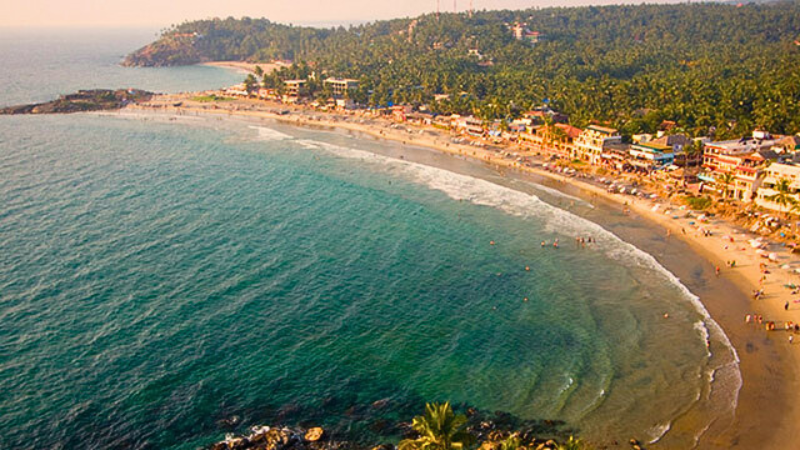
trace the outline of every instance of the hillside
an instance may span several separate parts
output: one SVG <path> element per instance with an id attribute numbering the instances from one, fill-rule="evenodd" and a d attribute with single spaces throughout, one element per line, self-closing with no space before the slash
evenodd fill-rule
<path id="1" fill-rule="evenodd" d="M 513 116 L 533 105 L 548 101 L 570 116 L 574 125 L 582 126 L 592 120 L 607 122 L 629 133 L 654 130 L 662 120 L 674 120 L 688 132 L 700 135 L 716 128 L 719 135 L 739 135 L 759 126 L 775 132 L 800 132 L 800 22 L 800 3 L 789 2 L 738 6 L 722 4 L 644 5 L 477 12 L 472 18 L 465 14 L 425 15 L 417 18 L 381 21 L 351 28 L 319 29 L 276 24 L 264 19 L 217 19 L 183 23 L 165 32 L 156 42 L 128 56 L 126 65 L 173 65 L 215 60 L 294 60 L 298 65 L 266 77 L 267 85 L 280 86 L 280 80 L 310 74 L 359 78 L 361 86 L 354 99 L 374 106 L 395 103 L 430 104 L 438 112 L 475 113 L 486 119 Z M 451 99 L 433 102 L 435 94 L 449 94 Z M 519 22 L 522 40 L 517 40 L 512 29 Z"/>

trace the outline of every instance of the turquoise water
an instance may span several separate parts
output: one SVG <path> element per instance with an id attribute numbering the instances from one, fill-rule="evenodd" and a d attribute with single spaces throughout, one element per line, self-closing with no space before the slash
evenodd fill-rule
<path id="1" fill-rule="evenodd" d="M 510 413 L 524 419 L 560 419 L 586 437 L 606 440 L 638 436 L 674 448 L 687 448 L 698 431 L 732 410 L 738 385 L 737 372 L 724 337 L 685 288 L 651 258 L 596 225 L 552 205 L 575 202 L 574 212 L 591 209 L 590 204 L 535 185 L 520 186 L 521 192 L 484 181 L 491 171 L 414 148 L 322 131 L 285 127 L 270 122 L 232 123 L 211 119 L 73 115 L 0 118 L 0 393 L 0 448 L 196 448 L 219 439 L 229 430 L 222 421 L 238 416 L 241 429 L 254 424 L 322 424 L 335 435 L 371 441 L 396 439 L 396 431 L 380 421 L 410 418 L 428 400 L 447 400 Z M 697 427 L 666 432 L 674 420 L 691 416 Z M 573 244 L 575 235 L 593 236 L 598 242 L 584 249 Z M 560 249 L 538 244 L 559 238 Z M 384 409 L 369 406 L 385 399 Z M 709 332 L 712 352 L 704 344 Z"/>

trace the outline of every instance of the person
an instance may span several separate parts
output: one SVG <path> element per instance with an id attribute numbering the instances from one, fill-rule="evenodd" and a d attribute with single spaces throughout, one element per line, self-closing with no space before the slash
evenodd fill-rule
<path id="1" fill-rule="evenodd" d="M 788 340 L 790 345 L 793 344 L 793 335 L 789 335 Z"/>
<path id="2" fill-rule="evenodd" d="M 720 267 L 718 266 L 716 266 L 715 269 L 716 276 L 719 276 L 720 274 Z"/>
<path id="3" fill-rule="evenodd" d="M 546 246 L 546 242 L 545 241 L 541 241 L 541 247 L 545 247 Z"/>
<path id="4" fill-rule="evenodd" d="M 786 301 L 784 307 L 784 308 L 787 312 L 789 308 L 789 303 L 790 302 Z"/>

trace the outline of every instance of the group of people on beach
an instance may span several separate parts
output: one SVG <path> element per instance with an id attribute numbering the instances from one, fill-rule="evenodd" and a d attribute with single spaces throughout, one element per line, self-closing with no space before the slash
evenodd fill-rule
<path id="1" fill-rule="evenodd" d="M 577 236 L 575 239 L 576 245 L 576 247 L 583 248 L 585 248 L 587 243 L 591 244 L 595 242 L 593 238 L 590 236 L 585 238 L 581 236 Z"/>
<path id="2" fill-rule="evenodd" d="M 764 321 L 763 316 L 758 314 L 747 314 L 745 317 L 745 324 L 753 324 L 764 325 L 766 331 L 776 331 L 776 321 Z M 797 324 L 792 321 L 785 321 L 783 330 L 791 333 L 788 338 L 789 344 L 793 343 L 794 338 L 794 334 L 800 333 L 800 324 Z"/>

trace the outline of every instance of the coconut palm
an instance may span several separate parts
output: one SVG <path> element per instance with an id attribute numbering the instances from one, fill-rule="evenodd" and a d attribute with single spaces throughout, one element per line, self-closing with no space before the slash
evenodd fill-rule
<path id="1" fill-rule="evenodd" d="M 458 450 L 465 449 L 474 441 L 474 437 L 466 431 L 467 416 L 455 414 L 449 402 L 443 404 L 435 403 L 426 405 L 425 415 L 414 417 L 412 427 L 420 436 L 415 439 L 407 439 L 400 442 L 398 450 Z"/>
<path id="2" fill-rule="evenodd" d="M 731 173 L 725 173 L 717 179 L 718 183 L 723 184 L 723 198 L 728 198 L 728 193 L 730 189 L 730 185 L 735 182 L 735 176 Z"/>
<path id="3" fill-rule="evenodd" d="M 792 195 L 791 190 L 791 181 L 786 178 L 782 178 L 777 181 L 772 189 L 776 192 L 776 193 L 765 197 L 766 200 L 773 202 L 779 205 L 782 214 L 786 217 L 786 213 L 788 208 L 796 206 L 798 202 Z"/>

